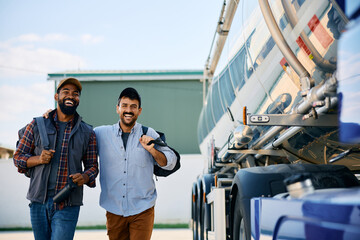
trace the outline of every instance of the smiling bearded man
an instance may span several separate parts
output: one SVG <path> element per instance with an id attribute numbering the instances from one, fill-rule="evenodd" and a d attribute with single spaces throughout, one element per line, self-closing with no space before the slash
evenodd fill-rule
<path id="1" fill-rule="evenodd" d="M 154 221 L 154 206 L 157 195 L 155 185 L 153 178 L 154 163 L 165 169 L 169 170 L 173 169 L 176 163 L 176 155 L 170 148 L 153 144 L 147 145 L 150 141 L 158 138 L 159 134 L 153 128 L 148 128 L 147 135 L 143 135 L 142 126 L 137 120 L 142 111 L 140 94 L 133 88 L 126 88 L 121 93 L 118 99 L 116 107 L 116 111 L 120 119 L 118 123 L 110 126 L 101 126 L 94 129 L 97 137 L 98 145 L 100 168 L 100 181 L 101 187 L 100 204 L 106 211 L 107 223 L 106 223 L 108 234 L 110 240 L 150 240 Z"/>
<path id="2" fill-rule="evenodd" d="M 76 109 L 79 104 L 82 87 L 79 81 L 74 78 L 67 78 L 60 81 L 54 98 L 57 103 L 57 108 L 48 114 L 48 119 L 35 119 L 27 126 L 14 155 L 14 163 L 20 173 L 27 173 L 30 177 L 30 184 L 27 197 L 31 202 L 30 207 L 31 222 L 35 240 L 69 240 L 73 239 L 74 234 L 83 198 L 83 185 L 85 184 L 91 187 L 95 187 L 95 179 L 98 173 L 98 169 L 96 143 L 96 138 L 91 126 L 82 121 L 81 117 L 77 114 Z M 57 194 L 66 188 L 67 184 L 73 185 L 73 190 L 70 192 L 68 197 L 63 200 L 56 201 Z M 39 131 L 44 128 L 43 133 L 48 135 L 43 139 Z M 45 140 L 47 136 L 49 144 L 47 147 Z"/>

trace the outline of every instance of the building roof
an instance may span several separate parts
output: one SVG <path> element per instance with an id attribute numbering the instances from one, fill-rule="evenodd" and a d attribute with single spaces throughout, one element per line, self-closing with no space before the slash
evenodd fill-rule
<path id="1" fill-rule="evenodd" d="M 203 78 L 203 70 L 121 70 L 115 70 L 105 71 L 97 70 L 95 71 L 68 71 L 48 74 L 48 80 L 53 80 L 58 81 L 66 77 L 74 77 L 81 81 L 131 81 L 142 80 L 140 81 L 149 80 L 197 80 Z"/>

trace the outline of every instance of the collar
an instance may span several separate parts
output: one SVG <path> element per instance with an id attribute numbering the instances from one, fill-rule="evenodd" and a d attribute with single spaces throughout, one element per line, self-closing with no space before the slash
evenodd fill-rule
<path id="1" fill-rule="evenodd" d="M 53 111 L 49 113 L 50 118 L 53 122 L 56 127 L 57 120 L 58 122 L 57 109 L 54 109 Z M 71 125 L 71 127 L 72 129 L 79 118 L 79 116 L 77 112 L 75 112 L 74 117 L 67 123 Z"/>
<path id="2" fill-rule="evenodd" d="M 115 129 L 117 133 L 117 136 L 121 136 L 123 131 L 122 130 L 120 126 L 120 119 L 115 125 Z M 130 134 L 135 132 L 136 131 L 140 128 L 140 124 L 136 122 L 134 126 L 131 130 Z"/>

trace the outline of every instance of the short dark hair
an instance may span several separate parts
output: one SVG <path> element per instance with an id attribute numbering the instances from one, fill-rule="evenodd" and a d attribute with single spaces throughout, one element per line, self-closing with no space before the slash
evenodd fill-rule
<path id="1" fill-rule="evenodd" d="M 141 106 L 141 98 L 139 94 L 136 90 L 136 89 L 129 87 L 127 88 L 126 88 L 121 92 L 119 97 L 118 100 L 118 105 L 119 105 L 121 98 L 126 97 L 132 100 L 138 100 L 139 104 L 139 109 Z"/>

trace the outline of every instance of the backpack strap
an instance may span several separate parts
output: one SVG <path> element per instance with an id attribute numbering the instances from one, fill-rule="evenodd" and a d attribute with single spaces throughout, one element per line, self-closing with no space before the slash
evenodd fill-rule
<path id="1" fill-rule="evenodd" d="M 156 139 L 149 141 L 147 145 L 156 144 L 160 146 L 167 146 L 167 145 L 165 141 L 165 135 L 163 133 L 156 131 L 159 135 L 160 136 Z M 143 136 L 144 134 L 145 136 L 148 130 L 148 127 L 142 125 Z"/>
<path id="2" fill-rule="evenodd" d="M 41 142 L 45 150 L 49 150 L 49 142 L 47 133 L 45 125 L 44 118 L 42 117 L 36 117 L 35 119 L 37 124 L 40 136 Z"/>
<path id="3" fill-rule="evenodd" d="M 165 177 L 173 173 L 179 169 L 181 165 L 180 164 L 180 155 L 177 151 L 166 144 L 165 139 L 165 134 L 161 132 L 156 131 L 159 135 L 160 137 L 156 139 L 149 142 L 148 145 L 152 144 L 152 143 L 156 144 L 160 146 L 166 146 L 170 148 L 175 154 L 177 158 L 175 167 L 171 170 L 167 170 L 163 169 L 157 165 L 154 165 L 154 174 L 157 181 L 157 176 L 160 176 Z M 146 134 L 148 130 L 148 127 L 144 126 L 142 126 L 143 135 L 147 135 Z"/>
<path id="4" fill-rule="evenodd" d="M 148 127 L 142 125 L 143 136 L 144 135 L 146 135 L 148 130 Z"/>

